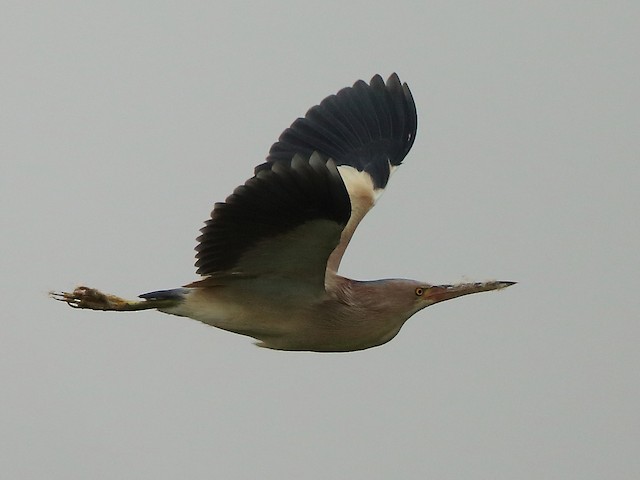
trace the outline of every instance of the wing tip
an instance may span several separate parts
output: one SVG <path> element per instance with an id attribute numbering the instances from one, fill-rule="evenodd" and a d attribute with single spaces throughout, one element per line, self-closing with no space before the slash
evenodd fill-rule
<path id="1" fill-rule="evenodd" d="M 402 83 L 397 73 L 392 72 L 385 82 L 380 74 L 374 74 L 368 84 L 363 80 L 357 80 L 352 86 L 341 89 L 336 94 L 330 95 L 308 110 L 304 117 L 297 118 L 280 136 L 278 142 L 273 144 L 267 157 L 267 162 L 290 158 L 296 152 L 310 154 L 315 150 L 335 159 L 337 164 L 350 164 L 362 162 L 362 158 L 372 153 L 378 153 L 393 165 L 400 165 L 412 146 L 417 132 L 417 112 L 414 99 L 406 82 Z M 363 169 L 363 165 L 358 165 L 359 170 Z"/>

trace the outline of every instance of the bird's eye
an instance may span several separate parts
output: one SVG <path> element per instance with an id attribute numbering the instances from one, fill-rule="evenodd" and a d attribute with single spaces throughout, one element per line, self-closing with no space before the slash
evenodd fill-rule
<path id="1" fill-rule="evenodd" d="M 417 287 L 415 290 L 416 297 L 417 296 L 422 296 L 424 292 L 424 289 L 420 287 Z"/>

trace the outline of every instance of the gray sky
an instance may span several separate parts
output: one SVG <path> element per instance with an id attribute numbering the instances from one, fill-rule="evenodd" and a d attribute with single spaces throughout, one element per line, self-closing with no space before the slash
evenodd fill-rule
<path id="1" fill-rule="evenodd" d="M 5 2 L 1 19 L 0 127 L 1 183 L 0 285 L 4 294 L 0 341 L 0 472 L 11 479 L 247 479 L 390 479 L 629 479 L 640 478 L 639 291 L 640 117 L 640 5 L 636 2 L 413 2 L 273 2 L 245 5 L 238 2 Z M 395 71 L 411 86 L 418 107 L 419 129 L 415 145 L 378 205 L 361 226 L 343 262 L 342 273 L 357 278 L 407 277 L 433 282 L 494 279 L 517 280 L 520 284 L 500 293 L 474 295 L 429 308 L 411 319 L 391 344 L 351 354 L 285 353 L 256 348 L 249 339 L 155 311 L 130 314 L 75 311 L 46 297 L 47 291 L 85 284 L 127 297 L 196 280 L 193 265 L 195 237 L 214 204 L 247 179 L 283 129 L 321 99 L 358 79 Z"/>

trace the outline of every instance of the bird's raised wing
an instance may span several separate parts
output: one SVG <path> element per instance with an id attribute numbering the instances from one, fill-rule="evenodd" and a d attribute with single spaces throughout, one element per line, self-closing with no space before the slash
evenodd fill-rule
<path id="1" fill-rule="evenodd" d="M 399 165 L 413 144 L 417 125 L 415 106 L 409 89 L 393 73 L 386 83 L 376 74 L 368 85 L 363 80 L 325 99 L 286 129 L 271 149 L 266 163 L 255 168 L 255 176 L 239 187 L 222 203 L 217 203 L 198 240 L 196 265 L 198 273 L 209 278 L 191 285 L 213 284 L 223 279 L 265 276 L 295 279 L 323 289 L 326 270 L 336 272 L 343 253 L 357 225 L 374 204 L 386 185 L 394 167 Z"/>
<path id="2" fill-rule="evenodd" d="M 336 272 L 344 252 L 357 226 L 383 192 L 394 169 L 399 166 L 413 145 L 417 128 L 417 115 L 414 101 L 407 84 L 402 84 L 394 72 L 385 83 L 379 75 L 375 75 L 368 84 L 361 80 L 331 96 L 324 99 L 320 104 L 309 109 L 304 118 L 299 118 L 281 134 L 279 141 L 272 146 L 266 163 L 257 167 L 256 171 L 267 169 L 272 162 L 289 161 L 297 154 L 308 155 L 315 151 L 322 153 L 325 158 L 331 158 L 337 165 L 350 197 L 352 210 L 350 219 L 341 236 L 341 240 L 330 257 L 327 267 L 329 271 Z"/>

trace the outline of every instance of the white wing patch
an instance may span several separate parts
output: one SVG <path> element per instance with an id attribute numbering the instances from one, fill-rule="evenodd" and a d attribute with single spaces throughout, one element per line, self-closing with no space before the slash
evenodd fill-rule
<path id="1" fill-rule="evenodd" d="M 385 188 L 374 188 L 373 181 L 370 175 L 364 171 L 360 171 L 353 167 L 346 165 L 339 165 L 337 168 L 344 182 L 350 197 L 353 207 L 354 199 L 356 204 L 364 201 L 365 204 L 371 202 L 371 206 L 377 202 L 377 201 L 384 192 Z M 398 166 L 392 165 L 389 161 L 389 178 L 397 170 Z"/>
<path id="2" fill-rule="evenodd" d="M 358 205 L 373 205 L 379 195 L 376 194 L 371 176 L 366 172 L 360 171 L 353 167 L 345 165 L 341 165 L 337 167 L 349 194 L 352 206 L 352 217 L 354 210 L 358 210 Z"/>
<path id="3" fill-rule="evenodd" d="M 373 207 L 384 191 L 384 188 L 374 188 L 373 180 L 369 173 L 364 171 L 360 171 L 353 167 L 346 165 L 341 165 L 337 167 L 349 195 L 351 204 L 351 215 L 347 225 L 342 232 L 341 238 L 339 244 L 332 253 L 327 264 L 327 270 L 335 274 L 338 270 L 341 259 L 356 228 L 368 211 Z M 397 168 L 397 166 L 389 165 L 390 176 Z"/>

